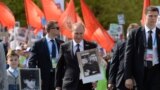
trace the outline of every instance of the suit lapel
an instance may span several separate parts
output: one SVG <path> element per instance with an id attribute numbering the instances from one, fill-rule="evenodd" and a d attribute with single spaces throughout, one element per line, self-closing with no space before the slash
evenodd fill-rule
<path id="1" fill-rule="evenodd" d="M 71 40 L 69 43 L 69 48 L 71 57 L 74 58 L 75 54 L 74 56 L 73 46 L 73 42 Z"/>
<path id="2" fill-rule="evenodd" d="M 160 31 L 157 27 L 156 30 L 156 35 L 157 43 L 157 47 L 158 59 L 160 63 Z"/>
<path id="3" fill-rule="evenodd" d="M 147 44 L 146 43 L 146 39 L 145 28 L 143 26 L 141 30 L 142 30 L 142 37 L 143 35 L 142 40 L 144 49 L 145 49 Z M 141 42 L 140 41 L 140 43 L 141 43 Z"/>
<path id="4" fill-rule="evenodd" d="M 50 53 L 48 45 L 46 38 L 45 39 L 44 37 L 43 42 L 44 51 L 49 58 L 50 58 Z"/>
<path id="5" fill-rule="evenodd" d="M 60 49 L 60 46 L 61 42 L 57 39 L 55 37 L 56 45 L 57 43 L 58 53 Z"/>
<path id="6" fill-rule="evenodd" d="M 59 50 L 60 46 L 59 48 L 60 44 L 59 42 L 56 38 L 55 40 L 57 45 L 58 51 L 59 53 Z"/>

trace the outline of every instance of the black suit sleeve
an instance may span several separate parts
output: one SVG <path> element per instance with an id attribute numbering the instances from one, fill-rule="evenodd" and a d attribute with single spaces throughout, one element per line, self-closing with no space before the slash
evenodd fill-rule
<path id="1" fill-rule="evenodd" d="M 113 56 L 111 60 L 109 72 L 109 82 L 107 83 L 111 84 L 114 84 L 115 86 L 116 81 L 116 77 L 118 69 L 119 63 L 119 45 L 117 44 L 114 49 L 113 54 Z"/>
<path id="2" fill-rule="evenodd" d="M 134 46 L 135 48 L 134 44 L 136 39 L 135 38 L 135 31 L 134 30 L 130 32 L 126 43 L 125 56 L 124 61 L 125 59 L 125 63 L 123 64 L 125 64 L 125 68 L 124 77 L 126 79 L 132 78 L 133 74 L 133 64 L 134 56 L 135 52 L 134 54 L 135 50 L 134 52 L 135 49 Z"/>
<path id="3" fill-rule="evenodd" d="M 64 48 L 63 50 L 61 45 L 60 50 L 60 52 L 58 61 L 56 69 L 56 79 L 55 83 L 56 87 L 62 87 L 62 80 L 64 76 L 65 71 L 64 67 L 65 69 L 65 60 L 63 54 L 63 52 Z"/>
<path id="4" fill-rule="evenodd" d="M 29 58 L 29 62 L 28 65 L 29 63 L 29 68 L 35 68 L 37 65 L 38 55 L 37 51 L 38 53 L 38 48 L 37 44 L 39 43 L 35 43 L 31 49 L 31 53 Z"/>

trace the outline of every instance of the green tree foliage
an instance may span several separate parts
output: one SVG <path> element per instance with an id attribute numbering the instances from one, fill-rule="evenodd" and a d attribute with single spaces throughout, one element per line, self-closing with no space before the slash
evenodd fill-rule
<path id="1" fill-rule="evenodd" d="M 101 24 L 107 29 L 108 29 L 110 23 L 118 23 L 117 16 L 117 14 L 122 13 L 125 15 L 125 19 L 126 25 L 125 23 L 125 28 L 127 27 L 129 23 L 131 23 L 135 22 L 140 24 L 141 15 L 142 11 L 143 4 L 143 0 L 85 0 L 85 1 Z M 0 0 L 3 2 L 10 8 L 15 16 L 16 20 L 21 22 L 21 26 L 26 26 L 26 19 L 24 7 L 24 0 Z M 80 4 L 80 0 L 74 0 L 75 2 L 76 9 L 78 13 L 82 16 L 81 11 Z M 154 5 L 158 5 L 160 4 L 160 0 L 151 0 L 151 4 Z M 41 9 L 41 4 L 40 0 L 33 0 L 36 4 L 40 6 Z M 70 0 L 65 0 L 68 1 Z"/>
<path id="2" fill-rule="evenodd" d="M 132 23 L 136 23 L 140 24 L 141 17 L 143 5 L 143 0 L 121 0 L 123 1 L 119 0 L 85 0 L 85 1 L 90 8 L 93 12 L 96 17 L 103 26 L 107 29 L 109 28 L 109 24 L 112 23 L 118 23 L 117 15 L 120 13 L 123 13 L 125 17 L 125 19 L 126 25 L 125 23 L 124 28 L 127 28 L 128 24 Z M 80 2 L 79 0 L 75 0 L 75 5 L 79 7 L 76 9 L 79 13 L 81 16 L 81 10 L 79 6 Z M 156 5 L 157 7 L 159 3 L 160 5 L 160 0 L 151 0 L 151 5 Z"/>

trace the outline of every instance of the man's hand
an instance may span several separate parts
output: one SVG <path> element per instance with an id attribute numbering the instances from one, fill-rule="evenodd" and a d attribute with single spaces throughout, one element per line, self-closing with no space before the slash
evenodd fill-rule
<path id="1" fill-rule="evenodd" d="M 94 83 L 93 81 L 92 86 L 94 90 L 97 86 L 97 83 L 95 82 Z"/>
<path id="2" fill-rule="evenodd" d="M 54 90 L 61 90 L 61 87 L 56 87 L 56 89 Z"/>
<path id="3" fill-rule="evenodd" d="M 114 85 L 112 84 L 108 84 L 108 90 L 113 90 L 114 89 Z"/>
<path id="4" fill-rule="evenodd" d="M 129 90 L 133 89 L 134 84 L 132 79 L 127 79 L 125 82 L 125 87 L 129 89 Z"/>

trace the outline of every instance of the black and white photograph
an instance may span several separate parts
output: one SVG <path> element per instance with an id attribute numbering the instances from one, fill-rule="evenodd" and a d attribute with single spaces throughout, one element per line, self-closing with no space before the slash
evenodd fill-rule
<path id="1" fill-rule="evenodd" d="M 15 22 L 15 27 L 20 27 L 20 22 L 18 21 Z"/>
<path id="2" fill-rule="evenodd" d="M 98 73 L 100 73 L 100 70 L 98 64 L 98 60 L 96 56 L 96 54 L 92 53 L 82 56 L 82 64 L 84 72 L 84 75 L 85 77 L 97 74 Z"/>
<path id="3" fill-rule="evenodd" d="M 31 46 L 33 45 L 33 43 L 39 40 L 43 37 L 43 31 L 39 31 L 36 35 L 33 30 L 31 30 L 29 31 L 28 40 L 28 45 Z"/>
<path id="4" fill-rule="evenodd" d="M 28 31 L 26 28 L 18 28 L 18 30 L 17 28 L 15 32 L 17 33 L 15 34 L 16 40 L 23 42 L 25 42 L 27 37 Z"/>
<path id="5" fill-rule="evenodd" d="M 100 60 L 97 49 L 90 49 L 92 50 L 87 50 L 80 52 L 77 53 L 78 60 L 79 64 L 82 77 L 83 83 L 92 82 L 97 80 L 101 80 L 102 78 L 102 76 L 100 67 L 99 63 L 100 65 L 100 61 L 98 60 Z"/>
<path id="6" fill-rule="evenodd" d="M 36 68 L 32 69 L 34 68 L 31 68 L 27 69 L 20 69 L 20 90 L 41 90 L 41 83 L 40 80 L 41 82 L 40 77 L 40 69 Z"/>

